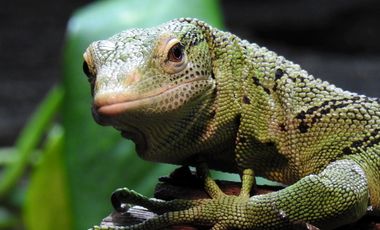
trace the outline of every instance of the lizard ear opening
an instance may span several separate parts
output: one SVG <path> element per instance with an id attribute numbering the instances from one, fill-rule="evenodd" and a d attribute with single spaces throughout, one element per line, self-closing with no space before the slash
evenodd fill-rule
<path id="1" fill-rule="evenodd" d="M 163 64 L 163 67 L 165 71 L 172 74 L 177 73 L 183 70 L 187 65 L 187 56 L 185 50 L 185 48 L 180 42 L 177 38 L 174 38 L 169 40 L 166 44 L 165 51 L 166 58 Z"/>

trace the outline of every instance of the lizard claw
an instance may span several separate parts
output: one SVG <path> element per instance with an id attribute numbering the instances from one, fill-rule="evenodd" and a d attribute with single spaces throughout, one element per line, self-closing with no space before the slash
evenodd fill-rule
<path id="1" fill-rule="evenodd" d="M 249 227 L 249 223 L 244 221 L 244 218 L 249 198 L 249 193 L 254 182 L 253 170 L 244 170 L 242 178 L 243 183 L 241 192 L 239 196 L 227 195 L 223 193 L 213 179 L 208 175 L 208 170 L 205 166 L 201 166 L 196 170 L 202 174 L 205 184 L 205 190 L 212 199 L 187 200 L 181 199 L 166 201 L 155 199 L 150 199 L 132 190 L 125 188 L 118 189 L 112 194 L 111 201 L 116 211 L 124 213 L 128 210 L 129 205 L 137 205 L 142 206 L 153 212 L 157 213 L 158 215 L 141 223 L 128 226 L 113 227 L 112 229 L 159 229 L 168 226 L 190 224 L 200 226 L 209 226 L 216 230 L 223 230 L 231 228 L 236 228 L 243 229 Z M 236 213 L 240 213 L 242 218 L 236 218 Z M 102 227 L 94 227 L 94 229 L 104 229 Z M 110 229 L 110 227 L 105 228 Z"/>

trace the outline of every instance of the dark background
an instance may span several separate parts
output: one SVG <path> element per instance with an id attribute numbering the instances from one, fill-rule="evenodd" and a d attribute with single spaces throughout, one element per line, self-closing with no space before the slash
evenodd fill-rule
<path id="1" fill-rule="evenodd" d="M 315 76 L 328 80 L 343 88 L 372 96 L 380 97 L 379 85 L 380 77 L 380 1 L 374 0 L 301 0 L 231 1 L 225 0 L 221 2 L 227 29 L 248 40 L 265 46 L 277 52 L 302 66 Z M 52 86 L 60 81 L 60 67 L 66 24 L 73 10 L 91 1 L 58 0 L 54 1 L 45 0 L 35 1 L 19 1 L 3 1 L 0 10 L 0 146 L 12 145 L 15 138 L 38 103 Z"/>

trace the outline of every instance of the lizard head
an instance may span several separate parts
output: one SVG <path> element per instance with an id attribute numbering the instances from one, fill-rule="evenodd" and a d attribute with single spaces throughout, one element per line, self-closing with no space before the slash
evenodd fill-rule
<path id="1" fill-rule="evenodd" d="M 212 71 L 208 44 L 202 27 L 197 24 L 185 19 L 177 19 L 153 28 L 143 29 L 133 29 L 121 32 L 105 40 L 93 42 L 85 51 L 83 68 L 89 80 L 93 97 L 93 114 L 96 121 L 104 125 L 111 125 L 125 133 L 137 133 L 145 126 L 160 122 L 159 118 L 170 120 L 170 116 L 177 119 L 194 109 L 189 104 L 200 101 L 204 92 L 212 90 L 215 86 Z"/>

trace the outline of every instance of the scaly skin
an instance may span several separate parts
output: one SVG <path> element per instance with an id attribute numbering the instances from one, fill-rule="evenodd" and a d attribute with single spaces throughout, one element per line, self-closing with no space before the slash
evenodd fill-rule
<path id="1" fill-rule="evenodd" d="M 331 229 L 355 221 L 364 215 L 369 206 L 377 213 L 380 207 L 380 100 L 348 92 L 315 78 L 295 64 L 258 45 L 240 39 L 232 34 L 218 30 L 196 19 L 177 19 L 154 28 L 129 30 L 115 35 L 107 40 L 92 43 L 84 54 L 84 70 L 89 78 L 94 99 L 93 116 L 99 124 L 115 126 L 126 137 L 136 141 L 138 155 L 147 160 L 186 165 L 195 165 L 200 161 L 212 169 L 244 174 L 241 196 L 228 196 L 223 194 L 209 176 L 205 177 L 205 188 L 212 199 L 191 201 L 181 200 L 166 202 L 152 201 L 127 189 L 119 190 L 127 203 L 138 204 L 160 213 L 164 210 L 171 211 L 138 225 L 118 227 L 122 229 L 158 229 L 169 225 L 189 223 L 207 225 L 217 229 L 282 229 L 311 224 L 323 229 Z M 283 190 L 269 194 L 249 197 L 249 192 L 254 180 L 253 172 L 257 175 L 289 185 Z M 203 173 L 207 175 L 207 168 L 203 166 Z"/>

